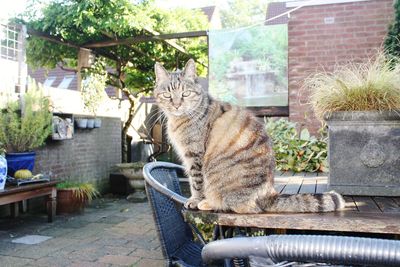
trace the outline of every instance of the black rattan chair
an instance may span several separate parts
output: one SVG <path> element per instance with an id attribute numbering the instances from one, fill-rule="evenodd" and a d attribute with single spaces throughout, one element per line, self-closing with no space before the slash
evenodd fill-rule
<path id="1" fill-rule="evenodd" d="M 151 206 L 159 237 L 161 244 L 163 254 L 167 262 L 167 266 L 203 266 L 201 256 L 201 252 L 204 245 L 204 240 L 201 235 L 195 227 L 185 222 L 180 211 L 187 199 L 181 195 L 179 183 L 179 177 L 183 175 L 183 168 L 175 164 L 163 162 L 153 162 L 145 165 L 143 171 L 146 183 L 146 192 Z"/>

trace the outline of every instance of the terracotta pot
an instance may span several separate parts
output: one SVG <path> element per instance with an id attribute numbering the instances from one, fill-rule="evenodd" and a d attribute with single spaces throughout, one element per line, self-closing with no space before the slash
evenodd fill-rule
<path id="1" fill-rule="evenodd" d="M 57 192 L 57 214 L 62 214 L 79 213 L 83 213 L 85 205 L 88 201 L 86 199 L 82 199 L 76 198 L 73 194 L 73 190 L 67 189 L 58 189 Z"/>

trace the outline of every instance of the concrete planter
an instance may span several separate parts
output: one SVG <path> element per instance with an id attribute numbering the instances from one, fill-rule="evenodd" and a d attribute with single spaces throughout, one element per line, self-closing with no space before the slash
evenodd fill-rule
<path id="1" fill-rule="evenodd" d="M 400 115 L 393 112 L 336 112 L 326 119 L 329 129 L 329 146 L 328 155 L 330 168 L 328 186 L 330 190 L 335 190 L 343 194 L 356 195 L 393 196 L 400 196 Z"/>

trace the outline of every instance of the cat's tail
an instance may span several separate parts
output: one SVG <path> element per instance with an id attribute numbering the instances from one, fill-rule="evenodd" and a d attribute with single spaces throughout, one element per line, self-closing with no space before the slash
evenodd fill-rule
<path id="1" fill-rule="evenodd" d="M 284 195 L 278 195 L 274 202 L 270 205 L 268 205 L 265 211 L 272 212 L 329 212 L 339 210 L 345 208 L 345 201 L 341 195 L 334 191 L 331 191 L 326 193 L 320 194 L 306 194 Z"/>

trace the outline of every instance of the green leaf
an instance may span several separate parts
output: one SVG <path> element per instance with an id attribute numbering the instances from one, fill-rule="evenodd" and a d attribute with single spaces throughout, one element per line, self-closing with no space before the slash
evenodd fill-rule
<path id="1" fill-rule="evenodd" d="M 309 140 L 310 138 L 310 134 L 307 128 L 306 128 L 302 129 L 302 130 L 300 134 L 300 139 L 303 140 Z"/>

